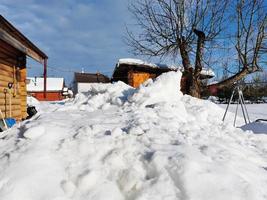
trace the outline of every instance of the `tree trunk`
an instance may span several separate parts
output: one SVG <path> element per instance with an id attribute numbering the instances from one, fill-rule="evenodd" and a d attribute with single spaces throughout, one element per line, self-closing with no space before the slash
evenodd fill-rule
<path id="1" fill-rule="evenodd" d="M 186 42 L 184 38 L 182 38 L 178 40 L 178 44 L 180 52 L 181 58 L 182 58 L 182 62 L 184 70 L 183 76 L 184 76 L 186 81 L 185 83 L 185 87 L 183 92 L 186 94 L 190 94 L 190 88 L 192 84 L 193 76 L 193 71 L 191 66 L 190 65 L 190 61 L 188 51 L 188 47 Z"/>
<path id="2" fill-rule="evenodd" d="M 189 71 L 190 65 L 190 61 L 188 51 L 188 45 L 185 40 L 184 38 L 180 39 L 179 40 L 179 48 L 182 60 L 182 63 L 185 71 Z"/>
<path id="3" fill-rule="evenodd" d="M 192 84 L 190 90 L 190 95 L 194 97 L 200 98 L 201 96 L 201 88 L 200 73 L 202 70 L 202 66 L 203 52 L 205 40 L 205 36 L 204 32 L 194 29 L 194 33 L 198 36 L 197 45 L 196 57 L 195 64 L 195 68 L 194 70 Z"/>
<path id="4" fill-rule="evenodd" d="M 252 70 L 249 70 L 249 68 L 244 67 L 241 71 L 234 75 L 230 77 L 225 80 L 218 83 L 212 84 L 208 86 L 207 87 L 207 88 L 210 92 L 212 95 L 216 95 L 216 94 L 218 90 L 228 86 L 230 86 L 234 84 L 238 81 L 245 77 L 247 75 L 251 73 L 255 72 L 259 70 L 257 67 L 252 68 Z"/>

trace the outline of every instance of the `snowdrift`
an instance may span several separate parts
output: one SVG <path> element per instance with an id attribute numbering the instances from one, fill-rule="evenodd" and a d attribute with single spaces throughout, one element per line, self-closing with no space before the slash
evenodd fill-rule
<path id="1" fill-rule="evenodd" d="M 31 96 L 27 96 L 27 105 L 32 106 L 36 106 L 40 104 L 40 102 L 35 98 Z"/>
<path id="2" fill-rule="evenodd" d="M 267 199 L 267 135 L 255 135 L 250 132 L 245 132 L 221 121 L 224 110 L 209 101 L 205 101 L 182 95 L 179 89 L 181 74 L 177 72 L 169 72 L 159 77 L 155 80 L 149 80 L 137 89 L 133 89 L 121 82 L 113 84 L 93 84 L 87 94 L 79 94 L 74 101 L 56 107 L 48 106 L 37 119 L 24 123 L 19 127 L 12 128 L 8 135 L 0 141 L 0 199 L 11 200 L 17 199 L 24 200 L 45 200 L 96 199 L 133 200 L 161 199 L 221 200 L 229 199 L 240 200 L 262 200 Z"/>

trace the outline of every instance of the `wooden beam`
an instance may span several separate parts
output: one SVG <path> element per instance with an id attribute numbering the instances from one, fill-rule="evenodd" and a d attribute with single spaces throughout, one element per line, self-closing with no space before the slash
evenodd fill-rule
<path id="1" fill-rule="evenodd" d="M 46 100 L 46 99 L 47 93 L 46 95 L 47 91 L 47 59 L 45 59 L 44 62 L 44 100 Z"/>
<path id="2" fill-rule="evenodd" d="M 45 60 L 34 51 L 24 45 L 19 41 L 17 40 L 9 34 L 3 29 L 0 26 L 0 39 L 1 39 L 15 48 L 19 50 L 29 56 L 35 60 L 40 63 L 43 63 L 43 60 Z"/>

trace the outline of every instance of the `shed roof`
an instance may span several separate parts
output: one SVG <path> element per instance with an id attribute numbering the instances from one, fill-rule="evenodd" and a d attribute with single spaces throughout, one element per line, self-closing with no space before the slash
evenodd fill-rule
<path id="1" fill-rule="evenodd" d="M 183 71 L 182 67 L 175 66 L 171 66 L 164 64 L 155 64 L 147 62 L 142 60 L 129 58 L 122 58 L 124 59 L 119 59 L 118 63 L 117 63 L 112 76 L 112 78 L 114 81 L 124 79 L 129 70 L 140 71 L 142 71 L 152 73 L 162 73 L 170 71 L 175 71 L 179 70 Z M 202 71 L 200 72 L 201 76 L 201 79 L 211 78 L 215 76 L 215 73 L 210 69 L 206 68 L 202 68 Z"/>
<path id="2" fill-rule="evenodd" d="M 109 83 L 110 81 L 110 79 L 106 76 L 102 74 L 98 73 L 94 74 L 95 73 L 81 73 L 75 72 L 74 77 L 74 81 L 78 83 Z"/>
<path id="3" fill-rule="evenodd" d="M 119 59 L 119 61 L 117 63 L 112 76 L 112 80 L 115 81 L 121 80 L 122 81 L 127 83 L 128 79 L 128 72 L 131 71 L 135 71 L 151 73 L 156 74 L 157 76 L 165 72 L 173 71 L 177 71 L 178 69 L 173 67 L 169 67 L 166 65 L 160 65 L 151 63 L 137 59 L 127 58 L 123 58 L 125 59 Z"/>
<path id="4" fill-rule="evenodd" d="M 0 16 L 0 39 L 4 41 L 22 52 L 39 62 L 42 62 L 43 60 L 48 58 L 49 57 L 36 46 L 25 36 L 9 22 L 1 15 Z"/>
<path id="5" fill-rule="evenodd" d="M 29 83 L 27 85 L 27 91 L 32 92 L 43 92 L 44 88 L 44 78 L 42 77 L 28 77 Z M 48 78 L 47 79 L 47 91 L 62 91 L 64 86 L 64 78 L 58 78 L 50 77 Z"/>

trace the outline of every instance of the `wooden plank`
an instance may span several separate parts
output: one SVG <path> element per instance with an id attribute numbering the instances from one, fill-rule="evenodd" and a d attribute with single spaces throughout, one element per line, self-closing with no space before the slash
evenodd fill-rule
<path id="1" fill-rule="evenodd" d="M 12 105 L 11 108 L 12 111 L 21 110 L 21 105 Z M 0 105 L 0 110 L 1 108 L 2 112 L 6 110 L 8 110 L 9 112 L 10 108 L 9 105 L 5 106 L 6 105 Z"/>
<path id="2" fill-rule="evenodd" d="M 11 99 L 11 104 L 14 105 L 21 105 L 21 100 L 19 99 L 13 99 L 12 101 Z M 9 99 L 5 100 L 6 99 L 0 99 L 0 105 L 3 106 L 1 105 L 6 105 L 6 103 L 9 107 Z"/>
<path id="3" fill-rule="evenodd" d="M 21 104 L 21 100 L 19 99 L 11 99 L 11 104 L 14 105 L 20 105 Z M 4 100 L 6 99 L 0 99 L 0 105 L 5 105 L 5 104 L 9 105 L 9 99 Z"/>
<path id="4" fill-rule="evenodd" d="M 11 110 L 15 111 L 16 110 L 21 110 L 21 105 L 12 105 L 11 108 Z M 2 112 L 6 110 L 9 111 L 10 109 L 9 105 L 7 106 L 0 105 L 0 110 L 1 108 Z"/>
<path id="5" fill-rule="evenodd" d="M 8 82 L 13 83 L 14 81 L 14 80 L 13 76 L 7 76 L 0 74 L 0 82 L 10 83 Z"/>
<path id="6" fill-rule="evenodd" d="M 143 83 L 150 78 L 150 74 L 148 73 L 140 72 L 136 72 L 138 73 L 132 73 L 132 80 L 133 78 L 132 86 L 136 88 L 138 87 Z"/>
<path id="7" fill-rule="evenodd" d="M 22 53 L 17 50 L 13 48 L 13 50 L 11 50 L 7 48 L 4 48 L 9 44 L 7 44 L 3 42 L 1 42 L 3 40 L 0 40 L 0 59 L 0 63 L 3 63 L 11 66 L 19 64 L 23 64 L 21 63 L 22 62 L 18 63 L 18 59 L 17 58 L 21 56 Z"/>
<path id="8" fill-rule="evenodd" d="M 4 93 L 5 90 L 9 88 L 7 88 L 7 83 L 9 82 L 6 82 L 0 81 L 0 93 Z M 15 92 L 14 91 L 13 87 L 11 90 L 11 93 Z M 6 85 L 3 84 L 6 83 Z M 8 91 L 7 93 L 9 93 Z"/>
<path id="9" fill-rule="evenodd" d="M 27 69 L 25 68 L 21 69 L 20 70 L 21 76 L 25 77 L 26 78 L 27 73 Z"/>
<path id="10" fill-rule="evenodd" d="M 13 73 L 13 67 L 12 66 L 1 63 L 0 64 L 0 68 L 1 72 L 2 70 Z"/>
<path id="11" fill-rule="evenodd" d="M 1 102 L 0 101 L 0 106 L 5 106 L 9 107 L 9 102 L 6 102 L 2 100 L 0 100 Z M 18 106 L 19 105 L 20 107 L 21 103 L 22 102 L 17 103 L 19 102 L 14 102 L 10 105 L 13 106 Z"/>
<path id="12" fill-rule="evenodd" d="M 17 57 L 19 56 L 23 56 L 23 53 L 9 44 L 2 40 L 0 40 L 0 44 L 1 48 L 0 49 L 0 53 L 2 53 L 14 59 L 14 61 L 17 61 Z"/>
<path id="13" fill-rule="evenodd" d="M 5 71 L 0 69 L 1 73 L 1 75 L 11 77 L 13 76 L 13 73 L 11 72 Z"/>
<path id="14" fill-rule="evenodd" d="M 17 117 L 21 118 L 21 111 L 19 110 L 13 110 L 15 111 L 11 111 L 11 117 L 15 117 L 13 118 Z M 3 111 L 2 109 L 2 112 L 5 118 L 8 117 L 10 117 L 10 112 L 8 111 L 3 110 L 5 111 Z"/>
<path id="15" fill-rule="evenodd" d="M 1 88 L 6 88 L 7 90 L 9 81 L 0 80 L 0 87 L 1 91 L 5 91 Z"/>
<path id="16" fill-rule="evenodd" d="M 43 63 L 43 58 L 40 56 L 34 51 L 28 48 L 19 41 L 13 37 L 2 28 L 0 26 L 0 39 L 1 39 L 12 46 L 29 56 L 35 60 L 41 63 Z"/>
<path id="17" fill-rule="evenodd" d="M 12 112 L 12 118 L 14 118 L 18 121 L 22 121 L 20 120 L 24 117 L 22 117 L 22 113 L 19 111 L 15 111 L 17 112 Z M 4 113 L 3 112 L 4 118 L 10 117 L 8 112 L 7 114 Z M 3 119 L 1 117 L 0 115 L 0 119 Z"/>

